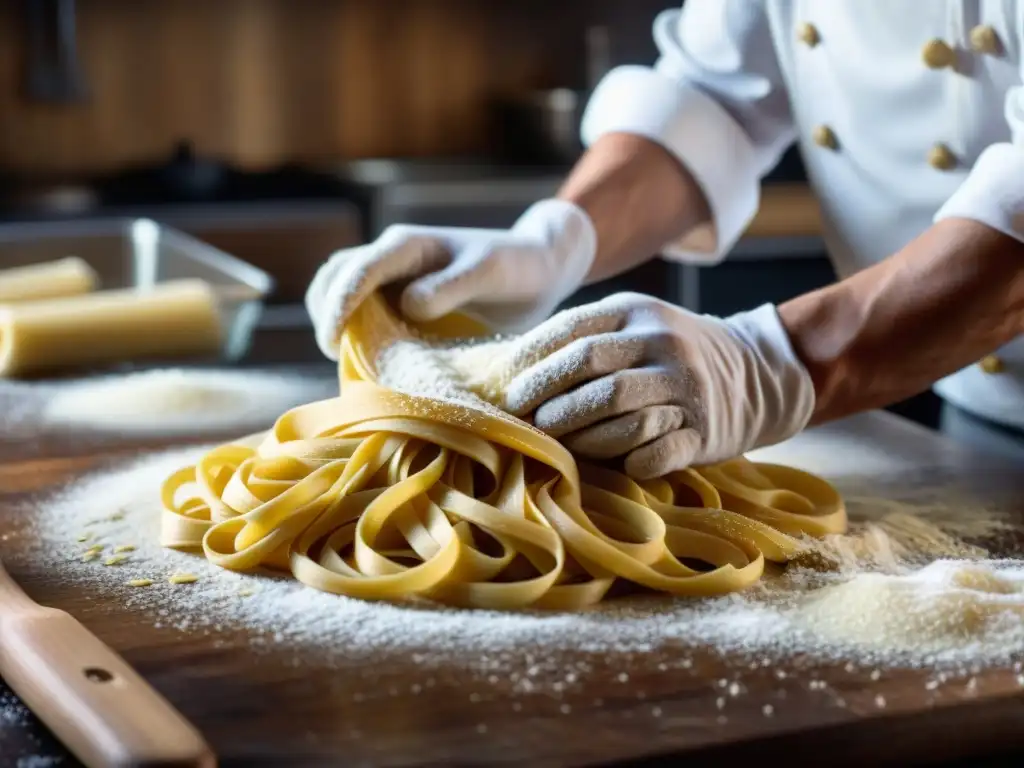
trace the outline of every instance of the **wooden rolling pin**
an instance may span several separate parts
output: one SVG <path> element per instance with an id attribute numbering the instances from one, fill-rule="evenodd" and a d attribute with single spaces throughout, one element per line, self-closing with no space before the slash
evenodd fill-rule
<path id="1" fill-rule="evenodd" d="M 216 765 L 216 758 L 199 733 L 129 665 L 66 612 L 37 605 L 22 591 L 0 564 L 0 675 L 21 699 L 79 760 L 91 768 L 199 767 L 210 768 Z"/>

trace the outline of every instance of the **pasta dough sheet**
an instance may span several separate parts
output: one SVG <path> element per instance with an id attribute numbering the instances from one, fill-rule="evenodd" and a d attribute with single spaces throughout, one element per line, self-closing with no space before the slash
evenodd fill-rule
<path id="1" fill-rule="evenodd" d="M 81 296 L 29 302 L 0 307 L 0 375 L 10 377 L 84 365 L 148 358 L 203 354 L 220 349 L 221 325 L 216 298 L 209 285 L 199 280 L 181 280 L 158 285 L 150 289 L 130 289 L 98 292 Z"/>
<path id="2" fill-rule="evenodd" d="M 478 370 L 480 354 L 454 355 L 452 340 L 480 335 L 482 329 L 457 316 L 416 328 L 407 327 L 376 294 L 361 306 L 343 333 L 340 353 L 340 396 L 287 411 L 269 432 L 215 448 L 194 465 L 174 473 L 163 485 L 161 541 L 165 546 L 201 551 L 215 565 L 241 571 L 264 567 L 286 570 L 312 588 L 370 600 L 429 600 L 465 607 L 579 609 L 602 600 L 616 581 L 680 596 L 720 595 L 748 587 L 761 577 L 766 561 L 787 562 L 806 549 L 801 538 L 845 531 L 846 511 L 838 492 L 822 478 L 784 466 L 739 459 L 639 483 L 612 469 L 578 463 L 559 442 L 496 407 L 505 364 Z M 419 372 L 433 367 L 448 374 L 403 377 L 413 393 L 380 386 L 377 363 L 400 343 L 427 356 L 404 361 Z"/>
<path id="3" fill-rule="evenodd" d="M 69 257 L 64 259 L 22 267 L 0 270 L 0 303 L 10 303 L 79 295 L 93 291 L 98 284 L 98 277 L 94 270 L 83 260 L 77 257 Z"/>

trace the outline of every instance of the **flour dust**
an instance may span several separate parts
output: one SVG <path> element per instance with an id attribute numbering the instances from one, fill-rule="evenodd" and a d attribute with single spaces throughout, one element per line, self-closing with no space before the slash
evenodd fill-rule
<path id="1" fill-rule="evenodd" d="M 254 648 L 292 649 L 295 665 L 418 656 L 435 667 L 459 667 L 493 675 L 515 674 L 520 690 L 536 689 L 542 682 L 524 672 L 534 666 L 568 664 L 574 676 L 582 674 L 577 661 L 592 654 L 624 658 L 656 654 L 682 665 L 696 652 L 781 663 L 795 656 L 864 665 L 959 670 L 1019 663 L 1024 653 L 1024 562 L 990 558 L 982 536 L 971 543 L 954 522 L 952 510 L 918 510 L 907 504 L 878 505 L 865 514 L 863 501 L 854 504 L 851 536 L 808 544 L 808 555 L 789 567 L 768 573 L 761 583 L 742 593 L 705 601 L 648 596 L 612 600 L 580 613 L 503 613 L 364 602 L 313 590 L 282 574 L 240 574 L 219 569 L 200 556 L 159 547 L 159 485 L 174 470 L 194 462 L 212 446 L 159 453 L 76 482 L 54 496 L 32 502 L 29 528 L 3 541 L 4 554 L 113 605 L 125 613 L 166 631 L 211 635 L 242 630 Z M 996 536 L 1007 524 L 997 509 L 975 515 L 970 532 Z M 184 574 L 196 577 L 192 583 L 171 584 L 169 578 Z"/>
<path id="2" fill-rule="evenodd" d="M 131 435 L 200 435 L 232 430 L 244 431 L 269 427 L 283 413 L 295 406 L 337 395 L 337 383 L 333 378 L 313 377 L 256 370 L 202 369 L 178 369 L 172 368 L 54 382 L 5 382 L 0 385 L 0 402 L 7 406 L 3 418 L 6 436 L 52 433 Z"/>

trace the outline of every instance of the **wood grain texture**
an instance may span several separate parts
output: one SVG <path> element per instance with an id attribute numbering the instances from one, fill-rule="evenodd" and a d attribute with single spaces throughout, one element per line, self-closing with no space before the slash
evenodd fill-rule
<path id="1" fill-rule="evenodd" d="M 583 86 L 584 26 L 591 22 L 615 23 L 613 42 L 621 56 L 652 59 L 651 19 L 665 4 L 657 0 L 546 3 L 541 0 L 500 3 L 463 0 L 245 0 L 136 2 L 132 0 L 94 0 L 78 4 L 81 60 L 91 96 L 84 105 L 29 105 L 22 98 L 23 35 L 17 2 L 0 5 L 0 168 L 32 173 L 77 174 L 162 158 L 178 139 L 190 139 L 201 152 L 226 156 L 246 165 L 381 156 L 455 155 L 484 151 L 489 145 L 490 101 L 499 94 L 560 85 Z"/>
<path id="2" fill-rule="evenodd" d="M 189 768 L 212 768 L 215 764 L 212 754 L 195 729 L 144 681 L 128 664 L 66 612 L 32 603 L 0 566 L 0 671 L 4 680 L 35 713 L 47 723 L 67 748 L 88 766 L 119 768 L 143 768 L 150 766 Z"/>
<path id="3" fill-rule="evenodd" d="M 254 766 L 524 764 L 535 766 L 617 763 L 650 764 L 723 765 L 737 759 L 762 763 L 771 755 L 791 766 L 944 764 L 962 758 L 977 766 L 983 756 L 1024 747 L 1024 700 L 1015 673 L 1005 668 L 979 672 L 972 683 L 954 680 L 933 691 L 926 687 L 929 670 L 849 668 L 841 661 L 825 663 L 800 658 L 767 666 L 708 650 L 684 650 L 694 663 L 687 670 L 670 666 L 681 650 L 669 647 L 625 657 L 579 652 L 592 668 L 586 677 L 557 697 L 549 693 L 524 696 L 509 678 L 485 678 L 457 667 L 427 668 L 413 656 L 393 655 L 377 666 L 335 654 L 330 664 L 321 664 L 314 649 L 299 652 L 285 643 L 253 655 L 247 630 L 225 630 L 208 637 L 143 622 L 93 587 L 68 585 L 19 554 L 18 539 L 29 534 L 29 513 L 20 502 L 117 459 L 108 452 L 83 453 L 73 440 L 50 443 L 46 458 L 18 463 L 16 445 L 0 450 L 0 551 L 15 578 L 36 601 L 68 611 L 123 657 L 202 731 L 224 766 Z M 865 451 L 900 455 L 902 471 L 860 479 L 877 495 L 906 497 L 936 481 L 983 502 L 1010 494 L 1021 501 L 1012 513 L 1024 527 L 1024 479 L 1018 469 L 983 460 L 895 417 L 871 413 L 824 429 Z M 34 723 L 17 726 L 0 722 L 0 747 L 5 755 L 57 755 L 61 752 Z M 742 676 L 744 692 L 719 710 L 720 680 Z M 1024 535 L 1007 541 L 1008 551 L 1021 552 Z M 816 690 L 811 680 L 825 680 L 828 690 Z M 883 710 L 874 701 L 879 694 L 889 702 Z M 771 718 L 763 713 L 765 703 L 775 707 Z"/>

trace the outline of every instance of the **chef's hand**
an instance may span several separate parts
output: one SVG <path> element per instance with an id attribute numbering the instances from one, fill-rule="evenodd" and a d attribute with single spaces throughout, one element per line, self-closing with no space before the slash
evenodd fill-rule
<path id="1" fill-rule="evenodd" d="M 494 230 L 396 225 L 387 229 L 374 243 L 337 252 L 319 269 L 306 294 L 306 305 L 314 324 L 318 345 L 328 358 L 337 359 L 340 333 L 353 311 L 370 293 L 390 283 L 412 280 L 401 294 L 400 311 L 414 321 L 430 321 L 458 309 L 498 331 L 513 332 L 531 327 L 544 319 L 583 282 L 595 256 L 596 234 L 588 214 L 568 201 L 549 199 L 535 204 L 522 215 L 510 230 Z"/>
<path id="2" fill-rule="evenodd" d="M 691 465 L 708 464 L 736 457 L 753 448 L 782 441 L 804 428 L 813 412 L 815 397 L 812 380 L 795 355 L 774 306 L 768 305 L 724 319 L 696 314 L 641 294 L 624 293 L 555 315 L 522 339 L 521 355 L 536 362 L 513 379 L 506 390 L 506 408 L 522 416 L 533 412 L 534 425 L 560 440 L 579 456 L 598 460 L 625 457 L 625 471 L 636 479 L 654 478 Z"/>

